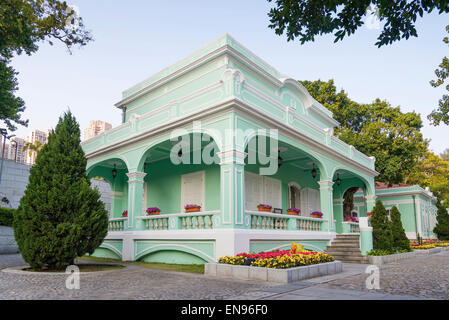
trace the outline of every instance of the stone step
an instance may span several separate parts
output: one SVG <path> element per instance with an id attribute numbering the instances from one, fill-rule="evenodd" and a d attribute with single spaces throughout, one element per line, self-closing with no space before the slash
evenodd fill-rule
<path id="1" fill-rule="evenodd" d="M 327 253 L 331 255 L 354 255 L 361 256 L 361 254 L 360 250 L 349 250 L 345 251 L 333 250 L 326 250 L 326 254 Z"/>
<path id="2" fill-rule="evenodd" d="M 359 243 L 345 243 L 335 242 L 328 246 L 329 247 L 343 247 L 341 248 L 348 247 L 348 248 L 355 247 L 359 247 Z"/>
<path id="3" fill-rule="evenodd" d="M 337 241 L 333 240 L 331 244 L 333 245 L 334 244 L 357 244 L 358 246 L 359 242 L 357 239 L 357 241 L 349 240 L 341 240 Z"/>
<path id="4" fill-rule="evenodd" d="M 335 236 L 337 237 L 335 238 L 357 238 L 361 236 L 358 234 L 339 234 Z"/>

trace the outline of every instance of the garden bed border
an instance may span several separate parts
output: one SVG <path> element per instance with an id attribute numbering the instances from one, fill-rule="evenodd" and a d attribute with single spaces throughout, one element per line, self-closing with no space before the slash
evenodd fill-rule
<path id="1" fill-rule="evenodd" d="M 309 279 L 316 277 L 329 275 L 342 272 L 342 261 L 334 261 L 332 262 L 322 263 L 285 269 L 276 269 L 272 268 L 248 266 L 217 263 L 209 263 L 205 264 L 204 275 L 214 276 L 222 278 L 231 278 L 243 280 L 256 280 L 273 282 L 286 283 Z"/>
<path id="2" fill-rule="evenodd" d="M 381 265 L 390 263 L 405 259 L 416 257 L 416 251 L 411 251 L 413 252 L 410 252 L 395 254 L 380 256 L 368 256 L 369 262 L 369 264 L 376 265 Z"/>

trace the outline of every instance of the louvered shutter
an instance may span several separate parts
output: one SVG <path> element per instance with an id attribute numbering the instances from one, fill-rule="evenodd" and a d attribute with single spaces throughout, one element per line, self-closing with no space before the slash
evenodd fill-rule
<path id="1" fill-rule="evenodd" d="M 200 171 L 198 172 L 182 175 L 181 198 L 181 207 L 182 205 L 181 211 L 183 211 L 186 204 L 196 204 L 201 206 L 201 211 L 204 211 L 204 171 Z"/>

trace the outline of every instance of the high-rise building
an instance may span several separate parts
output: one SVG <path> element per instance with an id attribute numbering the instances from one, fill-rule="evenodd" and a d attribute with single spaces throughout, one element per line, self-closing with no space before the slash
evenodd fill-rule
<path id="1" fill-rule="evenodd" d="M 5 147 L 3 151 L 3 144 L 4 140 L 3 136 L 0 135 L 0 160 L 3 156 L 6 159 L 8 159 L 9 149 L 10 151 L 10 145 L 7 143 L 5 143 Z"/>
<path id="2" fill-rule="evenodd" d="M 106 122 L 105 122 L 98 120 L 92 120 L 94 121 L 90 121 L 89 125 L 84 131 L 84 140 L 86 140 L 96 136 L 105 131 L 112 129 L 112 125 Z"/>
<path id="3" fill-rule="evenodd" d="M 33 130 L 30 134 L 26 139 L 26 142 L 33 144 L 37 141 L 39 141 L 41 145 L 43 145 L 47 143 L 48 137 L 50 130 L 40 131 L 42 130 Z M 26 152 L 26 163 L 30 165 L 34 165 L 37 156 L 37 152 L 32 150 L 27 149 Z"/>
<path id="4" fill-rule="evenodd" d="M 19 163 L 26 163 L 26 156 L 27 152 L 24 149 L 26 140 L 21 138 L 15 137 L 14 136 L 11 140 L 11 145 L 10 147 L 8 159 L 13 160 Z"/>

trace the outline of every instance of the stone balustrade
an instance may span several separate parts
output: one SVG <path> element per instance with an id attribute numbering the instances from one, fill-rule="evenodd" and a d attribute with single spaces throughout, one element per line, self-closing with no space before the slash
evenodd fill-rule
<path id="1" fill-rule="evenodd" d="M 121 218 L 117 218 L 109 219 L 108 227 L 108 231 L 124 231 L 124 226 L 125 222 L 127 219 L 127 217 L 123 217 Z"/>

